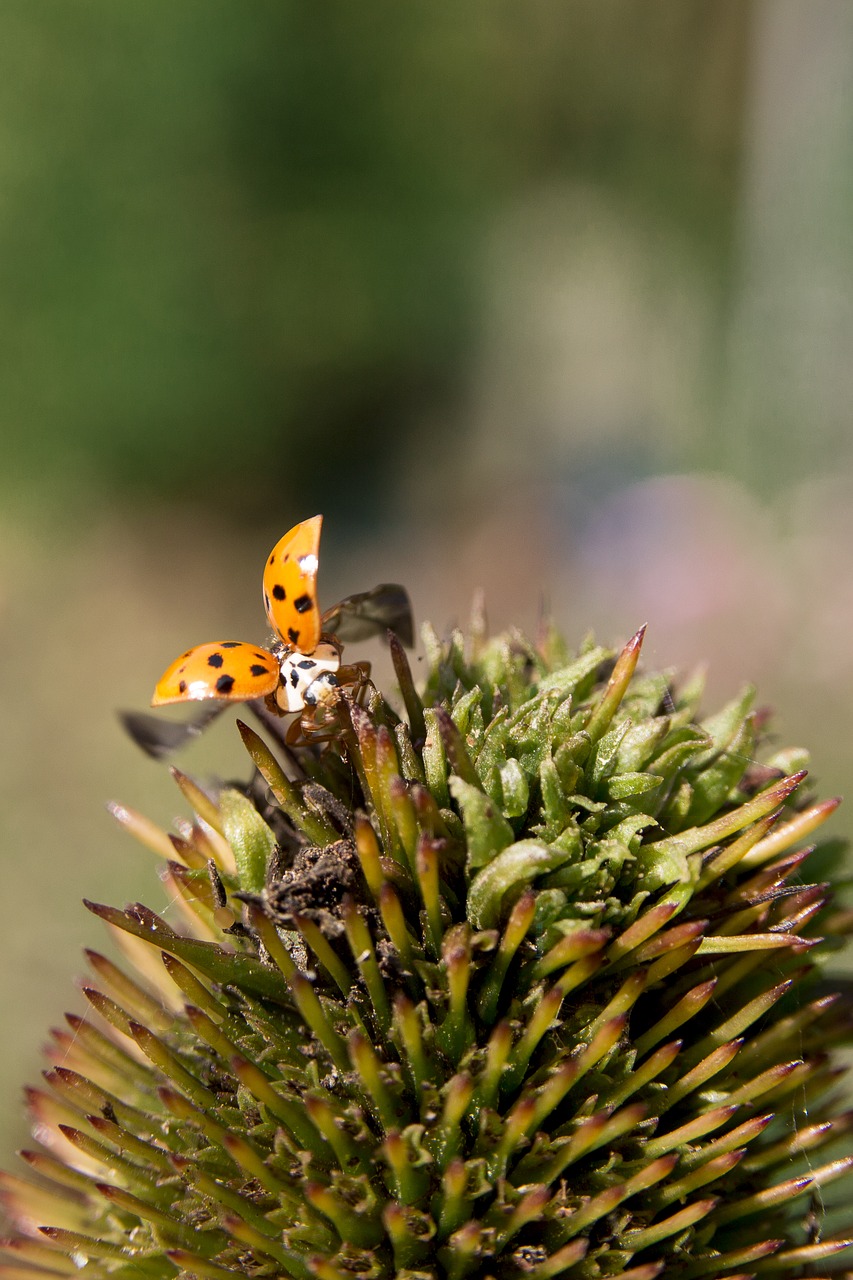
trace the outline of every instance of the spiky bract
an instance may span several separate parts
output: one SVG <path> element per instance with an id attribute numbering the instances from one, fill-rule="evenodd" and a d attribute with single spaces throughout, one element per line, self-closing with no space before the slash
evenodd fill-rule
<path id="1" fill-rule="evenodd" d="M 419 695 L 399 645 L 393 649 L 405 718 L 374 691 L 363 708 L 343 700 L 329 742 L 272 748 L 240 726 L 257 771 L 250 787 L 209 793 L 177 774 L 197 817 L 172 837 L 118 806 L 119 820 L 167 858 L 164 880 L 183 918 L 179 929 L 139 904 L 123 911 L 91 905 L 123 941 L 138 971 L 133 979 L 95 952 L 88 998 L 98 1019 L 69 1017 L 70 1032 L 57 1032 L 48 1090 L 28 1094 L 42 1150 L 24 1154 L 39 1182 L 6 1178 L 3 1196 L 19 1226 L 6 1276 L 172 1277 L 471 1278 L 580 1280 L 837 1275 L 846 1238 L 826 1230 L 827 1185 L 852 1164 L 841 1142 L 852 1124 L 831 1091 L 837 1072 L 828 1051 L 849 1032 L 849 1011 L 821 974 L 828 944 L 850 921 L 826 912 L 827 884 L 805 882 L 803 840 L 836 806 L 801 799 L 803 753 L 765 755 L 749 692 L 709 720 L 698 719 L 698 683 L 673 688 L 665 676 L 635 673 L 642 632 L 616 658 L 591 644 L 572 657 L 552 635 L 535 647 L 518 635 L 441 642 L 427 632 L 430 675 Z M 826 850 L 811 857 L 825 874 Z"/>

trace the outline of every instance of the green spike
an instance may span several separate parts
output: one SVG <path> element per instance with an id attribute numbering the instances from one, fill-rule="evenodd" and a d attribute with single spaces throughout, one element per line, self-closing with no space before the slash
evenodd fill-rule
<path id="1" fill-rule="evenodd" d="M 835 811 L 841 802 L 840 798 L 832 798 L 813 805 L 792 817 L 788 822 L 779 826 L 756 845 L 744 858 L 744 867 L 752 867 L 766 863 L 798 841 L 809 835 L 826 821 Z"/>
<path id="2" fill-rule="evenodd" d="M 288 1276 L 292 1276 L 297 1280 L 307 1280 L 310 1271 L 299 1256 L 279 1245 L 272 1239 L 256 1229 L 242 1217 L 230 1212 L 223 1212 L 222 1217 L 222 1225 L 230 1234 L 266 1259 L 278 1264 Z"/>
<path id="3" fill-rule="evenodd" d="M 417 881 L 424 907 L 429 944 L 434 955 L 439 956 L 443 929 L 441 910 L 441 899 L 439 873 L 439 844 L 422 834 L 419 838 L 416 859 L 416 869 Z"/>
<path id="4" fill-rule="evenodd" d="M 184 1067 L 163 1041 L 156 1036 L 147 1028 L 132 1020 L 129 1026 L 129 1033 L 137 1045 L 156 1067 L 197 1105 L 206 1110 L 212 1110 L 216 1104 L 216 1097 L 193 1074 Z"/>
<path id="5" fill-rule="evenodd" d="M 513 1050 L 511 1067 L 503 1076 L 502 1085 L 505 1092 L 514 1091 L 525 1077 L 531 1059 L 536 1049 L 557 1018 L 564 997 L 558 987 L 553 987 L 543 995 L 533 1012 Z"/>
<path id="6" fill-rule="evenodd" d="M 530 1280 L 548 1280 L 564 1272 L 569 1271 L 586 1256 L 590 1243 L 584 1239 L 577 1239 L 560 1248 L 549 1257 L 533 1265 L 528 1274 Z"/>
<path id="7" fill-rule="evenodd" d="M 60 1067 L 56 1067 L 45 1073 L 45 1079 L 59 1095 L 69 1101 L 84 1114 L 93 1111 L 116 1116 L 120 1123 L 126 1124 L 139 1132 L 150 1134 L 156 1131 L 156 1119 L 140 1108 L 130 1106 L 76 1072 Z"/>
<path id="8" fill-rule="evenodd" d="M 606 930 L 598 930 L 579 928 L 568 934 L 533 965 L 530 974 L 531 979 L 538 979 L 574 962 L 601 952 L 610 935 Z M 528 891 L 527 899 L 535 901 L 535 895 Z M 599 963 L 604 962 L 603 954 Z"/>
<path id="9" fill-rule="evenodd" d="M 167 1249 L 166 1255 L 172 1263 L 180 1269 L 188 1272 L 205 1280 L 230 1280 L 234 1277 L 245 1274 L 240 1270 L 223 1267 L 202 1256 L 187 1249 Z"/>
<path id="10" fill-rule="evenodd" d="M 104 1063 L 109 1071 L 111 1081 L 134 1079 L 141 1085 L 149 1085 L 153 1078 L 147 1066 L 139 1062 L 85 1019 L 73 1014 L 66 1013 L 65 1018 L 73 1034 L 75 1046 L 83 1047 L 94 1063 Z"/>
<path id="11" fill-rule="evenodd" d="M 386 882 L 381 887 L 379 898 L 380 911 L 385 928 L 406 969 L 411 972 L 415 967 L 415 942 L 410 933 L 399 896 L 390 883 Z"/>
<path id="12" fill-rule="evenodd" d="M 474 1085 L 470 1076 L 465 1073 L 459 1073 L 449 1080 L 445 1088 L 444 1103 L 441 1114 L 437 1121 L 429 1144 L 439 1169 L 444 1171 L 452 1160 L 457 1156 L 462 1137 L 461 1124 L 473 1096 Z"/>
<path id="13" fill-rule="evenodd" d="M 580 1122 L 562 1150 L 549 1161 L 542 1175 L 550 1183 L 555 1183 L 568 1167 L 587 1154 L 624 1135 L 632 1133 L 645 1118 L 648 1109 L 642 1104 L 633 1104 L 612 1114 L 608 1111 L 599 1112 Z M 523 1161 L 513 1175 L 513 1181 L 520 1177 Z M 644 1153 L 649 1148 L 645 1144 Z"/>
<path id="14" fill-rule="evenodd" d="M 388 1033 L 391 1022 L 391 1012 L 385 987 L 381 974 L 371 934 L 358 906 L 352 898 L 346 898 L 343 904 L 344 924 L 350 948 L 370 998 L 372 1015 L 383 1036 Z"/>
<path id="15" fill-rule="evenodd" d="M 49 1272 L 71 1275 L 75 1274 L 76 1268 L 72 1259 L 63 1255 L 57 1250 L 37 1241 L 21 1237 L 0 1239 L 0 1251 L 29 1265 L 40 1267 Z M 33 1274 L 29 1272 L 29 1280 L 34 1280 Z"/>
<path id="16" fill-rule="evenodd" d="M 447 807 L 450 798 L 448 788 L 448 765 L 444 741 L 441 733 L 435 708 L 426 708 L 424 712 L 425 732 L 425 740 L 422 755 L 427 787 L 439 808 Z"/>
<path id="17" fill-rule="evenodd" d="M 419 1095 L 423 1087 L 430 1080 L 431 1066 L 424 1042 L 420 1022 L 415 1007 L 405 994 L 401 992 L 395 997 L 393 1012 L 394 1025 L 398 1041 L 403 1047 L 406 1063 L 411 1074 L 416 1091 Z"/>
<path id="18" fill-rule="evenodd" d="M 660 1019 L 645 1033 L 636 1039 L 636 1048 L 641 1057 L 651 1048 L 699 1013 L 712 997 L 716 984 L 716 979 L 711 979 L 707 982 L 698 984 L 685 995 Z"/>
<path id="19" fill-rule="evenodd" d="M 677 1148 L 689 1150 L 688 1145 L 725 1124 L 733 1117 L 738 1108 L 732 1104 L 711 1109 L 675 1129 L 661 1134 L 657 1137 L 645 1140 L 644 1150 L 652 1158 Z"/>
<path id="20" fill-rule="evenodd" d="M 682 1168 L 687 1169 L 714 1159 L 718 1156 L 746 1146 L 760 1136 L 773 1121 L 773 1113 L 750 1118 L 723 1135 L 701 1147 L 682 1153 Z"/>
<path id="21" fill-rule="evenodd" d="M 624 1201 L 634 1195 L 653 1186 L 671 1172 L 677 1162 L 677 1156 L 671 1155 L 658 1158 L 621 1183 L 591 1197 L 563 1220 L 560 1225 L 558 1239 L 564 1240 L 576 1235 L 612 1212 Z"/>
<path id="22" fill-rule="evenodd" d="M 744 1152 L 740 1150 L 727 1152 L 707 1160 L 684 1176 L 670 1183 L 659 1196 L 659 1202 L 664 1205 L 683 1200 L 700 1188 L 723 1178 L 741 1162 Z"/>
<path id="23" fill-rule="evenodd" d="M 167 1152 L 154 1143 L 143 1140 L 106 1117 L 93 1115 L 86 1118 L 96 1131 L 118 1148 L 133 1156 L 140 1161 L 149 1162 L 159 1173 L 168 1173 L 171 1169 L 171 1162 Z"/>
<path id="24" fill-rule="evenodd" d="M 468 1192 L 468 1175 L 465 1162 L 459 1158 L 451 1160 L 445 1168 L 438 1192 L 439 1206 L 437 1213 L 437 1232 L 439 1240 L 444 1240 L 462 1225 L 469 1215 L 471 1202 Z"/>
<path id="25" fill-rule="evenodd" d="M 709 1053 L 693 1068 L 685 1073 L 673 1084 L 668 1087 L 663 1106 L 666 1110 L 679 1102 L 691 1092 L 701 1087 L 730 1065 L 739 1051 L 742 1041 L 733 1040 L 728 1043 L 719 1046 Z M 739 1101 L 734 1094 L 730 1094 L 728 1100 L 732 1103 Z"/>
<path id="26" fill-rule="evenodd" d="M 429 1186 L 430 1180 L 427 1171 L 413 1162 L 405 1139 L 398 1131 L 391 1131 L 386 1136 L 380 1148 L 386 1161 L 390 1177 L 390 1189 L 395 1198 L 408 1206 L 421 1201 Z"/>
<path id="27" fill-rule="evenodd" d="M 474 1039 L 474 1028 L 468 1011 L 467 998 L 471 974 L 471 947 L 470 930 L 466 924 L 449 929 L 442 940 L 442 963 L 446 972 L 448 1001 L 447 1014 L 437 1030 L 437 1042 L 450 1062 L 457 1065 Z"/>
<path id="28" fill-rule="evenodd" d="M 353 1212 L 346 1203 L 329 1188 L 316 1183 L 310 1183 L 305 1186 L 305 1195 L 308 1202 L 332 1223 L 342 1240 L 350 1241 L 360 1248 L 374 1248 L 382 1239 L 382 1227 L 380 1222 L 371 1215 L 363 1212 Z"/>
<path id="29" fill-rule="evenodd" d="M 533 922 L 535 912 L 536 898 L 531 891 L 524 892 L 513 907 L 506 925 L 501 935 L 495 955 L 490 965 L 477 1002 L 480 1016 L 487 1025 L 494 1021 L 503 984 L 510 966 Z"/>
<path id="30" fill-rule="evenodd" d="M 189 1227 L 183 1225 L 179 1219 L 144 1199 L 116 1186 L 98 1181 L 94 1187 L 111 1205 L 143 1222 L 149 1223 L 163 1233 L 165 1238 L 173 1241 L 178 1240 L 185 1234 L 190 1234 Z"/>
<path id="31" fill-rule="evenodd" d="M 714 1208 L 717 1201 L 711 1197 L 694 1203 L 678 1211 L 669 1217 L 645 1229 L 630 1229 L 625 1232 L 622 1238 L 625 1247 L 633 1252 L 648 1248 L 684 1231 L 702 1221 Z M 735 1276 L 728 1280 L 736 1280 Z"/>
<path id="32" fill-rule="evenodd" d="M 80 1194 L 88 1195 L 92 1187 L 92 1175 L 81 1172 L 66 1165 L 58 1159 L 43 1152 L 21 1150 L 18 1154 L 28 1167 L 41 1177 L 61 1187 L 67 1187 Z M 109 1166 L 104 1166 L 105 1172 Z"/>
<path id="33" fill-rule="evenodd" d="M 420 696 L 416 690 L 407 656 L 403 647 L 397 636 L 391 632 L 388 642 L 394 668 L 406 710 L 412 738 L 415 742 L 422 741 L 426 735 L 426 728 L 424 714 L 424 706 Z"/>
<path id="34" fill-rule="evenodd" d="M 382 1218 L 385 1229 L 391 1242 L 397 1274 L 403 1276 L 417 1274 L 413 1269 L 428 1257 L 430 1242 L 435 1234 L 435 1225 L 429 1215 L 395 1202 L 389 1202 L 384 1208 Z"/>
<path id="35" fill-rule="evenodd" d="M 633 1068 L 617 1088 L 608 1090 L 606 1097 L 611 1106 L 620 1106 L 633 1094 L 658 1078 L 672 1063 L 677 1058 L 682 1046 L 682 1041 L 676 1040 L 661 1047 L 652 1054 L 638 1067 Z"/>
<path id="36" fill-rule="evenodd" d="M 298 1143 L 305 1149 L 312 1152 L 321 1159 L 326 1159 L 328 1154 L 323 1143 L 318 1137 L 311 1124 L 307 1123 L 302 1108 L 290 1099 L 281 1096 L 270 1079 L 254 1064 L 237 1055 L 230 1059 L 230 1066 L 236 1077 L 268 1111 L 288 1128 Z"/>
<path id="37" fill-rule="evenodd" d="M 260 737 L 248 726 L 238 719 L 237 727 L 248 752 L 281 808 L 299 830 L 316 843 L 324 845 L 338 839 L 334 828 L 322 818 L 308 808 L 302 800 L 297 785 L 289 779 L 278 762 Z"/>
<path id="38" fill-rule="evenodd" d="M 729 1202 L 721 1207 L 715 1215 L 718 1222 L 724 1224 L 752 1214 L 765 1211 L 800 1194 L 812 1185 L 813 1179 L 808 1174 L 797 1177 L 790 1178 L 773 1186 Z"/>
<path id="39" fill-rule="evenodd" d="M 71 1255 L 108 1259 L 126 1263 L 133 1255 L 132 1250 L 118 1244 L 81 1233 L 55 1227 L 44 1226 L 38 1229 L 58 1247 L 61 1247 Z"/>
<path id="40" fill-rule="evenodd" d="M 116 1002 L 124 1006 L 135 1016 L 151 1022 L 160 1029 L 165 1029 L 171 1022 L 171 1018 L 163 1006 L 148 993 L 141 985 L 130 978 L 110 960 L 96 951 L 86 949 L 85 954 L 91 966 Z"/>
<path id="41" fill-rule="evenodd" d="M 401 1119 L 399 1103 L 386 1082 L 383 1073 L 381 1060 L 365 1037 L 359 1031 L 352 1031 L 348 1038 L 349 1057 L 365 1092 L 365 1099 L 369 1107 L 376 1115 L 386 1133 L 398 1127 Z"/>
<path id="42" fill-rule="evenodd" d="M 646 629 L 645 625 L 640 628 L 626 645 L 618 657 L 610 677 L 603 697 L 585 726 L 585 730 L 593 743 L 598 742 L 609 727 L 630 683 L 637 665 Z"/>
<path id="43" fill-rule="evenodd" d="M 381 864 L 381 855 L 377 837 L 372 825 L 364 815 L 356 815 L 355 824 L 355 837 L 356 847 L 364 877 L 375 900 L 378 901 L 385 879 Z"/>
<path id="44" fill-rule="evenodd" d="M 157 915 L 138 904 L 124 912 L 84 900 L 84 905 L 96 915 L 123 931 L 175 956 L 216 982 L 237 983 L 251 993 L 270 999 L 281 999 L 284 992 L 277 975 L 249 956 L 227 951 L 217 944 L 184 937 L 175 933 Z"/>
<path id="45" fill-rule="evenodd" d="M 78 1129 L 69 1126 L 61 1125 L 60 1130 L 72 1145 L 89 1158 L 98 1162 L 113 1176 L 119 1177 L 122 1181 L 143 1191 L 147 1197 L 157 1198 L 155 1178 L 147 1171 L 133 1162 L 113 1152 L 106 1146 Z"/>
<path id="46" fill-rule="evenodd" d="M 666 901 L 658 904 L 641 916 L 607 947 L 607 960 L 612 964 L 621 959 L 659 933 L 679 910 L 679 903 L 672 901 Z"/>
<path id="47" fill-rule="evenodd" d="M 309 917 L 299 914 L 293 914 L 293 922 L 297 930 L 323 967 L 336 984 L 340 992 L 347 998 L 352 988 L 353 976 L 351 972 L 335 952 L 319 927 Z"/>

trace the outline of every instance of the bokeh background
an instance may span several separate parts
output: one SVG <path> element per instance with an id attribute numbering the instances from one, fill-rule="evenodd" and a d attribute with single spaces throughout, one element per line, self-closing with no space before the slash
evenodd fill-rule
<path id="1" fill-rule="evenodd" d="M 443 629 L 466 617 L 474 588 L 483 587 L 492 623 L 534 627 L 544 607 L 578 640 L 590 629 L 616 643 L 648 621 L 647 662 L 682 667 L 709 662 L 709 705 L 732 696 L 748 678 L 777 709 L 779 739 L 808 744 L 823 794 L 851 790 L 853 683 L 853 438 L 853 7 L 844 0 L 525 0 L 302 5 L 266 0 L 239 7 L 224 0 L 4 0 L 0 17 L 0 842 L 4 885 L 0 1041 L 0 1151 L 24 1140 L 14 1099 L 21 1080 L 36 1077 L 44 1029 L 72 1004 L 81 946 L 104 941 L 79 899 L 162 901 L 154 864 L 114 825 L 103 804 L 115 796 L 166 823 L 182 808 L 163 767 L 141 756 L 121 733 L 114 711 L 146 706 L 155 677 L 186 646 L 225 634 L 262 641 L 261 568 L 267 550 L 298 519 L 326 514 L 320 590 L 325 603 L 388 578 L 409 584 L 418 614 Z M 185 759 L 190 769 L 242 770 L 233 723 L 226 717 Z"/>

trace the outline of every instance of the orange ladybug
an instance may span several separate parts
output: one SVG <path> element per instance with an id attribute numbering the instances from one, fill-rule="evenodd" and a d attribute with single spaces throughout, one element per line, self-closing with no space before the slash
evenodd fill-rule
<path id="1" fill-rule="evenodd" d="M 333 706 L 341 687 L 363 688 L 369 675 L 369 663 L 363 662 L 341 666 L 342 640 L 362 638 L 392 628 L 408 646 L 414 641 L 411 607 L 405 588 L 397 584 L 382 584 L 371 591 L 351 596 L 321 615 L 316 590 L 322 517 L 318 515 L 295 526 L 276 544 L 266 561 L 263 578 L 263 604 L 276 637 L 269 649 L 241 641 L 230 640 L 207 643 L 189 649 L 169 666 L 156 684 L 151 706 L 202 700 L 245 701 L 262 697 L 276 714 L 303 713 L 302 726 L 307 732 L 319 727 L 314 709 Z"/>

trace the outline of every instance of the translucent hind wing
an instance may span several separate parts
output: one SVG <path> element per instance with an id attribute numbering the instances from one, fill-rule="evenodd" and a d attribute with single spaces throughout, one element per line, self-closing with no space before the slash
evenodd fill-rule
<path id="1" fill-rule="evenodd" d="M 408 593 L 402 585 L 393 583 L 383 583 L 369 591 L 349 596 L 322 615 L 322 628 L 344 642 L 354 642 L 377 634 L 382 635 L 388 630 L 394 631 L 405 646 L 412 647 L 414 642 L 414 626 L 412 608 Z"/>
<path id="2" fill-rule="evenodd" d="M 320 638 L 321 622 L 317 600 L 316 583 L 322 516 L 318 515 L 295 526 L 275 546 L 266 561 L 263 580 L 264 604 L 271 626 L 286 645 L 305 654 L 312 653 Z"/>
<path id="3" fill-rule="evenodd" d="M 226 709 L 227 704 L 220 700 L 211 703 L 193 714 L 190 719 L 178 722 L 162 718 L 161 714 L 153 715 L 130 711 L 122 711 L 118 713 L 120 721 L 135 744 L 148 755 L 156 759 L 164 760 L 179 752 L 193 740 L 202 734 L 209 724 Z"/>

